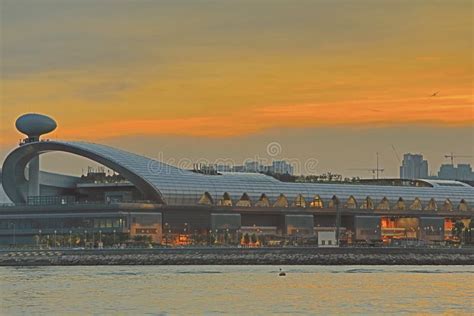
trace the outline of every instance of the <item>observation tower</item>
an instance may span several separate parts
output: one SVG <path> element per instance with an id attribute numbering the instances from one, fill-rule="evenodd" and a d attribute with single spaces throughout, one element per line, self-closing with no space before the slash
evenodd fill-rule
<path id="1" fill-rule="evenodd" d="M 28 136 L 20 144 L 20 146 L 29 143 L 40 141 L 40 136 L 51 132 L 56 129 L 57 125 L 53 119 L 45 115 L 33 113 L 29 113 L 21 116 L 17 119 L 15 125 L 18 131 Z M 40 195 L 39 180 L 39 157 L 38 155 L 31 159 L 28 165 L 28 173 L 29 177 L 28 186 L 28 196 L 36 196 Z"/>

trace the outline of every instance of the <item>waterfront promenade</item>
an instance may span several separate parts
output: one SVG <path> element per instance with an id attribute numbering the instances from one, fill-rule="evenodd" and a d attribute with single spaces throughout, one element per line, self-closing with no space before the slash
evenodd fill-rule
<path id="1" fill-rule="evenodd" d="M 75 265 L 474 265 L 474 247 L 464 248 L 312 248 L 302 247 L 280 248 L 164 248 L 142 249 L 83 249 L 73 250 L 69 249 L 39 250 L 0 250 L 0 266 L 41 266 L 62 265 L 66 266 Z"/>

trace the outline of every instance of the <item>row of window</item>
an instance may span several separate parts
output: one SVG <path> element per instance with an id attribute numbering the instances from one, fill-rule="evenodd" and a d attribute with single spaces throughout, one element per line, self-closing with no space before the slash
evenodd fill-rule
<path id="1" fill-rule="evenodd" d="M 308 207 L 315 208 L 335 208 L 338 206 L 349 209 L 367 209 L 390 210 L 412 210 L 419 211 L 423 210 L 434 211 L 452 211 L 456 210 L 461 211 L 469 211 L 469 204 L 463 199 L 455 206 L 448 198 L 439 204 L 433 197 L 424 207 L 421 200 L 417 198 L 410 202 L 406 202 L 401 196 L 393 205 L 385 196 L 378 203 L 368 196 L 359 203 L 352 195 L 342 204 L 335 194 L 326 204 L 319 195 L 315 195 L 312 200 L 306 200 L 304 196 L 300 194 L 290 203 L 284 194 L 280 194 L 276 201 L 272 204 L 266 195 L 262 194 L 258 201 L 254 203 L 250 198 L 247 193 L 243 193 L 242 197 L 235 203 L 227 192 L 223 194 L 222 198 L 215 203 L 211 195 L 207 192 L 204 192 L 197 203 L 203 205 L 233 206 L 240 207 L 277 207 L 281 208 L 292 207 L 299 207 L 304 208 Z"/>
<path id="2" fill-rule="evenodd" d="M 0 220 L 0 229 L 12 229 L 14 228 L 19 230 L 24 229 L 65 229 L 102 228 L 123 228 L 127 227 L 127 222 L 126 218 L 95 218 L 97 219 L 80 218 L 48 219 L 20 219 L 8 220 L 6 219 Z"/>

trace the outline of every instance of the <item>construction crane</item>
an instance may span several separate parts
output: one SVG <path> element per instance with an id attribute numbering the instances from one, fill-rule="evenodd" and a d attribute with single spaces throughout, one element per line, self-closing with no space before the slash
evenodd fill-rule
<path id="1" fill-rule="evenodd" d="M 369 171 L 372 172 L 374 179 L 379 179 L 379 173 L 383 173 L 384 171 L 384 169 L 383 168 L 379 168 L 379 154 L 377 151 L 376 156 L 376 168 L 350 168 L 349 170 Z"/>
<path id="2" fill-rule="evenodd" d="M 393 152 L 394 150 L 394 153 L 400 165 L 402 164 L 400 163 L 402 163 L 399 155 L 394 145 L 393 144 L 391 145 Z"/>
<path id="3" fill-rule="evenodd" d="M 469 155 L 456 155 L 451 152 L 449 155 L 447 155 L 443 156 L 447 159 L 448 158 L 450 158 L 451 162 L 451 165 L 455 166 L 454 165 L 454 158 L 470 158 L 473 156 Z"/>

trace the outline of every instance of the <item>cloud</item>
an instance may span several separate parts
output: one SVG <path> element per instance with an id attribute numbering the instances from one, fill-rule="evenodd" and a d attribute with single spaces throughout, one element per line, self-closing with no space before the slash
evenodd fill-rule
<path id="1" fill-rule="evenodd" d="M 61 137 L 67 138 L 92 140 L 130 135 L 168 135 L 191 136 L 218 138 L 246 135 L 276 128 L 305 128 L 328 127 L 364 128 L 385 127 L 407 125 L 451 126 L 461 127 L 474 125 L 472 99 L 465 95 L 455 96 L 441 97 L 435 100 L 431 98 L 417 98 L 413 99 L 358 101 L 339 103 L 305 104 L 297 104 L 282 106 L 266 106 L 245 111 L 224 111 L 215 115 L 174 118 L 148 119 L 125 119 L 104 121 L 100 124 L 79 124 L 75 126 L 61 126 Z M 373 104 L 377 104 L 379 111 L 373 111 Z"/>

